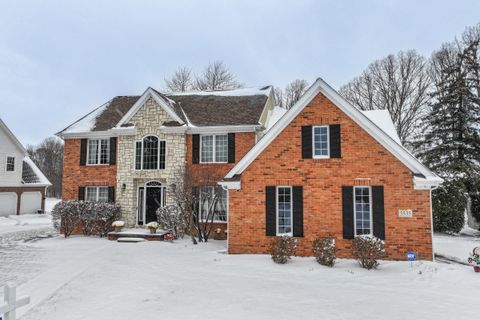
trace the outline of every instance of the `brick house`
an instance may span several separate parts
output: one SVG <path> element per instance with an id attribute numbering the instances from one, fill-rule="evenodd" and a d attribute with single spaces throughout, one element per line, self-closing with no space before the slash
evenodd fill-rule
<path id="1" fill-rule="evenodd" d="M 228 91 L 163 94 L 149 87 L 141 96 L 118 96 L 97 108 L 57 134 L 65 141 L 63 200 L 115 201 L 121 205 L 121 217 L 130 228 L 156 220 L 157 207 L 173 204 L 173 199 L 167 190 L 178 178 L 178 173 L 186 169 L 202 188 L 202 194 L 213 192 L 221 194 L 215 213 L 215 228 L 220 239 L 226 236 L 227 205 L 226 192 L 218 184 L 224 176 L 252 147 L 284 109 L 274 106 L 272 86 Z M 208 185 L 203 181 L 208 174 Z"/>
<path id="2" fill-rule="evenodd" d="M 52 184 L 49 181 L 28 155 L 26 150 L 20 142 L 0 118 L 0 216 L 5 216 L 17 214 L 31 214 L 45 211 L 45 196 L 46 188 Z"/>
<path id="3" fill-rule="evenodd" d="M 359 235 L 374 235 L 384 240 L 388 259 L 404 259 L 407 251 L 415 251 L 420 259 L 432 260 L 432 238 L 431 191 L 443 181 L 423 165 L 401 145 L 388 113 L 381 111 L 362 112 L 351 105 L 326 83 L 319 78 L 301 98 L 227 174 L 221 184 L 228 189 L 229 212 L 228 221 L 228 253 L 266 253 L 272 236 L 290 235 L 298 238 L 297 255 L 311 256 L 311 244 L 316 237 L 333 236 L 336 240 L 339 257 L 350 257 L 351 239 Z"/>

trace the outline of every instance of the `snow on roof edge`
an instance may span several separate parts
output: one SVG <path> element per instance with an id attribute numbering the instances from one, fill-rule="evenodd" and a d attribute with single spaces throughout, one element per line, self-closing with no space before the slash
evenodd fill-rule
<path id="1" fill-rule="evenodd" d="M 29 156 L 25 156 L 23 159 L 32 169 L 39 179 L 41 181 L 34 183 L 26 183 L 26 185 L 45 185 L 49 186 L 53 185 L 51 183 L 46 177 L 41 170 L 40 170 Z"/>

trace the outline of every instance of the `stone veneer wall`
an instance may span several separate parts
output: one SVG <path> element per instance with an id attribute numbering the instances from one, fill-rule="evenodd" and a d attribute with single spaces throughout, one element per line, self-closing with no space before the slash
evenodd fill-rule
<path id="1" fill-rule="evenodd" d="M 166 134 L 161 131 L 160 127 L 163 122 L 172 120 L 162 107 L 157 104 L 151 97 L 146 102 L 129 122 L 134 123 L 137 130 L 136 136 L 119 136 L 118 141 L 117 182 L 116 195 L 116 202 L 120 204 L 122 208 L 121 212 L 122 218 L 129 227 L 136 225 L 137 209 L 137 193 L 138 187 L 149 181 L 155 180 L 167 187 L 173 183 L 177 172 L 185 167 L 186 149 L 185 134 Z M 135 170 L 134 164 L 135 152 L 135 142 L 148 135 L 154 135 L 161 139 L 166 140 L 166 168 L 163 170 Z M 172 201 L 167 193 L 167 197 L 166 201 L 167 205 Z M 125 190 L 121 190 L 124 183 L 126 186 Z"/>

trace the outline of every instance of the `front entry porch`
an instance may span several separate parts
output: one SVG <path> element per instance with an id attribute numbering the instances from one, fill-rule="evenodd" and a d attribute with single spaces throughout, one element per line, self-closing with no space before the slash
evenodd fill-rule
<path id="1" fill-rule="evenodd" d="M 150 222 L 157 221 L 157 212 L 158 208 L 165 206 L 166 202 L 166 187 L 157 181 L 149 181 L 145 183 L 138 184 L 137 189 L 137 201 L 136 224 L 141 225 L 147 224 Z"/>

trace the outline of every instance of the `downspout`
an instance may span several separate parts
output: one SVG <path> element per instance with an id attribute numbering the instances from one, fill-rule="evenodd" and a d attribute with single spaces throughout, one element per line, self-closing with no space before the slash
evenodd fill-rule
<path id="1" fill-rule="evenodd" d="M 432 261 L 435 262 L 435 258 L 434 241 L 434 233 L 433 222 L 433 218 L 432 199 L 432 191 L 437 188 L 439 187 L 437 186 L 433 187 L 431 187 L 429 191 L 430 195 L 429 199 L 430 205 L 430 209 L 431 227 L 431 235 L 432 253 Z"/>
<path id="2" fill-rule="evenodd" d="M 229 191 L 228 187 L 222 185 L 222 189 L 226 190 L 227 194 L 227 230 L 227 249 L 226 254 L 229 254 L 229 244 L 230 230 L 229 232 L 230 226 L 230 218 L 229 201 Z"/>

